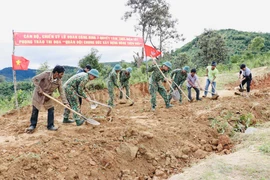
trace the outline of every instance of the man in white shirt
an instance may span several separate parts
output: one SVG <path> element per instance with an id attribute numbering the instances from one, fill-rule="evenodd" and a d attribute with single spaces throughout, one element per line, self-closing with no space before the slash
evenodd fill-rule
<path id="1" fill-rule="evenodd" d="M 239 78 L 241 82 L 241 84 L 239 86 L 242 91 L 243 91 L 243 87 L 246 83 L 247 84 L 247 88 L 246 86 L 247 92 L 247 98 L 249 95 L 250 91 L 250 87 L 252 79 L 252 74 L 249 68 L 248 67 L 247 68 L 245 64 L 241 64 L 240 67 Z"/>

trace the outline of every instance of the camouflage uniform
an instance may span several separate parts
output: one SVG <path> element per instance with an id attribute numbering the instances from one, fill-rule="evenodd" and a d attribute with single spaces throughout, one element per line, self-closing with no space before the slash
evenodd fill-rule
<path id="1" fill-rule="evenodd" d="M 163 76 L 159 70 L 156 66 L 153 65 L 148 68 L 148 72 L 152 72 L 152 73 L 149 79 L 149 89 L 151 97 L 151 102 L 152 108 L 155 108 L 156 104 L 156 92 L 158 91 L 160 95 L 161 95 L 165 102 L 166 106 L 170 105 L 169 104 L 169 101 L 167 97 L 166 91 L 162 83 L 164 81 L 164 77 Z M 164 72 L 162 73 L 166 76 L 168 72 Z M 161 67 L 160 65 L 159 68 Z"/>
<path id="2" fill-rule="evenodd" d="M 171 80 L 172 78 L 174 82 L 181 88 L 182 85 L 187 78 L 187 73 L 183 74 L 182 71 L 182 69 L 176 69 L 172 71 L 171 76 Z M 182 100 L 182 92 L 181 90 L 177 88 L 177 87 L 172 81 L 172 85 L 173 89 L 178 89 L 180 95 L 179 103 L 180 102 L 181 104 Z M 171 92 L 172 94 L 173 90 L 171 88 L 170 93 L 168 96 L 169 101 L 171 101 L 172 97 Z"/>
<path id="3" fill-rule="evenodd" d="M 130 73 L 126 74 L 127 70 L 121 70 L 120 73 L 120 81 L 121 87 L 126 89 L 126 94 L 129 98 L 130 92 L 129 81 L 130 77 Z M 121 91 L 120 93 L 120 99 L 124 98 L 123 97 L 123 93 Z M 126 98 L 128 99 L 127 96 Z"/>
<path id="4" fill-rule="evenodd" d="M 107 85 L 108 89 L 109 97 L 110 98 L 108 102 L 108 105 L 113 106 L 114 94 L 114 87 L 115 85 L 118 89 L 119 88 L 119 84 L 118 86 L 117 81 L 118 77 L 116 71 L 113 69 L 109 75 L 109 77 Z"/>
<path id="5" fill-rule="evenodd" d="M 77 112 L 80 112 L 79 100 L 77 94 L 85 98 L 87 98 L 86 94 L 85 93 L 85 85 L 90 81 L 89 79 L 89 75 L 86 73 L 78 73 L 80 74 L 76 74 L 73 76 L 64 84 L 64 88 L 66 96 L 71 108 Z M 65 108 L 64 113 L 64 118 L 68 118 L 71 111 Z M 73 117 L 75 120 L 79 120 L 80 119 L 77 114 L 73 113 Z"/>

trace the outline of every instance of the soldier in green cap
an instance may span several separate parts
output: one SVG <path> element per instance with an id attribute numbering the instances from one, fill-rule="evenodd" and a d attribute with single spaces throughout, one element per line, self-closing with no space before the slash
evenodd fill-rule
<path id="1" fill-rule="evenodd" d="M 79 95 L 85 98 L 87 100 L 86 101 L 90 102 L 90 97 L 87 97 L 85 90 L 86 89 L 86 85 L 89 81 L 94 80 L 94 79 L 99 77 L 99 73 L 98 70 L 94 69 L 92 69 L 86 73 L 82 73 L 76 74 L 69 79 L 67 81 L 64 85 L 64 88 L 67 99 L 72 109 L 76 111 L 76 112 L 80 112 L 80 109 L 78 95 Z M 65 108 L 63 117 L 64 115 L 63 123 L 73 123 L 74 121 L 67 119 L 69 118 L 70 110 L 66 108 Z M 84 120 L 80 119 L 77 114 L 73 113 L 73 118 L 75 119 L 77 127 L 83 124 L 84 122 Z"/>
<path id="2" fill-rule="evenodd" d="M 129 96 L 125 98 L 128 99 L 128 98 L 130 95 L 130 93 L 129 80 L 131 76 L 130 77 L 132 70 L 131 66 L 130 68 L 129 66 L 126 70 L 124 69 L 121 70 L 119 74 L 120 75 L 120 79 L 121 89 L 124 88 L 126 89 L 126 95 Z M 121 90 L 120 92 L 120 99 L 124 98 L 123 97 L 123 94 Z"/>
<path id="3" fill-rule="evenodd" d="M 114 98 L 114 89 L 115 85 L 118 89 L 120 88 L 117 82 L 118 77 L 118 73 L 121 71 L 122 67 L 118 64 L 116 64 L 112 70 L 109 75 L 107 86 L 108 86 L 108 90 L 109 96 L 108 105 L 113 106 L 114 106 L 113 102 Z"/>
<path id="4" fill-rule="evenodd" d="M 149 79 L 149 89 L 151 97 L 151 100 L 152 110 L 155 111 L 156 103 L 156 92 L 159 92 L 160 96 L 161 95 L 165 102 L 166 106 L 166 108 L 168 108 L 172 107 L 172 106 L 169 101 L 167 96 L 166 91 L 162 83 L 162 82 L 167 81 L 167 77 L 166 80 L 160 71 L 161 70 L 165 76 L 169 73 L 168 72 L 172 67 L 171 63 L 168 61 L 164 63 L 163 62 L 162 66 L 157 67 L 156 65 L 153 65 L 148 68 L 148 72 L 152 72 L 152 73 Z M 153 63 L 155 63 L 155 60 L 153 60 Z"/>
<path id="5" fill-rule="evenodd" d="M 172 87 L 174 90 L 178 89 L 180 96 L 179 103 L 182 103 L 182 92 L 181 90 L 177 88 L 176 84 L 181 88 L 183 84 L 187 78 L 187 73 L 189 73 L 190 69 L 190 67 L 189 66 L 185 66 L 185 67 L 181 69 L 177 69 L 173 70 L 171 74 L 171 79 L 176 83 L 172 83 Z M 168 96 L 169 101 L 171 101 L 172 97 L 171 93 L 174 91 L 171 89 L 170 94 Z"/>

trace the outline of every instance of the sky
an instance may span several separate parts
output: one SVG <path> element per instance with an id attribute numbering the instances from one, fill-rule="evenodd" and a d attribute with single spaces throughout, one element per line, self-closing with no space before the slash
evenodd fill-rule
<path id="1" fill-rule="evenodd" d="M 139 32 L 134 32 L 134 26 L 137 22 L 136 16 L 126 22 L 120 19 L 129 8 L 125 6 L 126 0 L 26 0 L 1 0 L 0 5 L 0 69 L 11 66 L 11 57 L 13 48 L 12 33 L 12 29 L 16 32 L 29 32 L 62 33 L 93 34 L 123 36 L 140 36 Z M 170 10 L 174 18 L 179 20 L 177 27 L 179 33 L 184 35 L 186 41 L 171 44 L 172 49 L 178 48 L 187 43 L 207 29 L 219 30 L 220 29 L 234 29 L 243 31 L 262 32 L 270 32 L 268 1 L 266 0 L 166 0 L 171 5 Z M 140 51 L 139 47 L 81 47 L 77 46 L 69 47 L 45 47 L 15 46 L 15 55 L 24 57 L 30 60 L 29 68 L 35 69 L 39 67 L 41 63 L 48 62 L 51 68 L 58 64 L 63 65 L 78 66 L 78 61 L 90 52 L 90 48 L 97 48 L 101 57 L 100 62 L 112 62 L 124 60 L 128 62 L 132 61 L 134 53 Z"/>

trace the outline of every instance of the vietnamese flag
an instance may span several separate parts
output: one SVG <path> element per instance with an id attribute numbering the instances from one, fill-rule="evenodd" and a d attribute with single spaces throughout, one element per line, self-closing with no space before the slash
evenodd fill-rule
<path id="1" fill-rule="evenodd" d="M 161 53 L 161 52 L 152 47 L 145 44 L 144 47 L 145 51 L 145 55 L 148 57 L 156 57 L 160 55 Z"/>
<path id="2" fill-rule="evenodd" d="M 15 70 L 28 70 L 29 60 L 25 59 L 25 58 L 20 56 L 16 56 L 12 55 L 12 69 Z"/>

